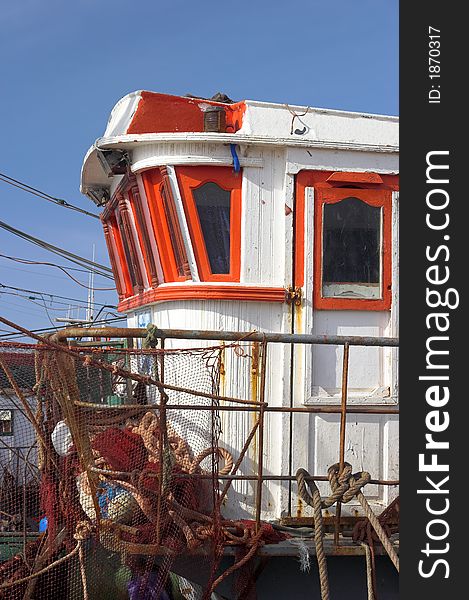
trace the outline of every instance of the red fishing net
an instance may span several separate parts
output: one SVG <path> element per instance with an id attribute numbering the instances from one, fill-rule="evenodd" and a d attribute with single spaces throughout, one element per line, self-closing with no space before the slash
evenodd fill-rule
<path id="1" fill-rule="evenodd" d="M 237 404 L 220 396 L 220 382 L 223 378 L 227 353 L 245 365 L 237 373 L 252 371 L 253 355 L 250 345 L 239 344 L 199 349 L 129 348 L 122 340 L 60 347 L 46 341 L 37 345 L 0 343 L 0 598 L 53 600 L 60 599 L 194 600 L 215 597 L 220 583 L 240 567 L 244 567 L 262 544 L 278 542 L 283 536 L 261 521 L 226 519 L 222 503 L 230 493 L 230 481 L 222 476 L 235 475 L 244 459 L 247 447 L 225 448 L 221 440 L 221 428 L 229 425 L 229 416 L 221 408 Z M 223 562 L 227 546 L 237 547 L 235 564 Z"/>

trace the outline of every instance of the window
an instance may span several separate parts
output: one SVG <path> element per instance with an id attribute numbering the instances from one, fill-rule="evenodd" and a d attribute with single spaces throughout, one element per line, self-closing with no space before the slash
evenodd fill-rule
<path id="1" fill-rule="evenodd" d="M 240 273 L 241 198 L 241 173 L 234 173 L 231 167 L 178 167 L 177 175 L 201 281 L 239 281 Z"/>
<path id="2" fill-rule="evenodd" d="M 322 297 L 373 298 L 379 298 L 381 294 L 380 285 L 381 212 L 381 208 L 368 205 L 364 202 L 354 197 L 350 197 L 333 204 L 325 204 L 323 208 L 323 242 L 322 265 Z"/>
<path id="3" fill-rule="evenodd" d="M 161 167 L 141 173 L 144 185 L 153 229 L 157 244 L 165 282 L 175 282 L 190 279 L 191 275 L 189 264 L 171 186 L 166 168 Z"/>
<path id="4" fill-rule="evenodd" d="M 13 414 L 12 410 L 0 409 L 0 435 L 5 436 L 13 435 Z"/>
<path id="5" fill-rule="evenodd" d="M 144 288 L 142 273 L 140 264 L 138 259 L 137 248 L 138 240 L 136 240 L 132 229 L 130 213 L 126 198 L 122 195 L 119 200 L 118 206 L 116 212 L 116 217 L 121 237 L 121 241 L 123 246 L 126 262 L 130 277 L 133 294 L 141 293 Z"/>
<path id="6" fill-rule="evenodd" d="M 230 268 L 230 192 L 222 188 L 217 184 L 213 182 L 208 182 L 193 190 L 193 195 L 204 239 L 211 270 L 213 274 L 229 274 Z"/>
<path id="7" fill-rule="evenodd" d="M 124 279 L 120 263 L 118 257 L 118 253 L 115 240 L 113 234 L 112 226 L 109 221 L 105 219 L 102 214 L 101 219 L 103 227 L 105 239 L 113 273 L 117 293 L 120 301 L 125 298 Z"/>
<path id="8" fill-rule="evenodd" d="M 386 310 L 390 308 L 391 296 L 391 191 L 375 189 L 332 188 L 317 190 L 315 206 L 315 247 L 314 304 L 316 309 L 327 309 Z"/>
<path id="9" fill-rule="evenodd" d="M 139 244 L 142 252 L 144 263 L 149 281 L 152 288 L 156 288 L 159 282 L 157 262 L 157 258 L 154 254 L 150 236 L 145 217 L 144 208 L 136 180 L 133 177 L 128 195 L 129 203 L 132 211 L 137 231 Z"/>
<path id="10" fill-rule="evenodd" d="M 115 212 L 111 205 L 106 208 L 101 217 L 110 258 L 117 290 L 120 300 L 133 295 L 133 285 L 127 257 L 129 253 L 129 249 L 125 250 L 121 233 Z"/>
<path id="11" fill-rule="evenodd" d="M 143 291 L 144 287 L 143 274 L 138 257 L 138 241 L 133 232 L 129 207 L 123 193 L 124 184 L 121 184 L 111 200 L 106 206 L 101 216 L 105 237 L 118 294 L 121 300 Z"/>

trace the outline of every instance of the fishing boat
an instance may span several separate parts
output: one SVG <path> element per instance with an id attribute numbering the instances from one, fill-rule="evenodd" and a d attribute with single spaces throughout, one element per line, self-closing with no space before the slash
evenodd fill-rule
<path id="1" fill-rule="evenodd" d="M 71 328 L 50 338 L 51 352 L 67 341 L 86 336 L 128 340 L 121 359 L 106 362 L 98 350 L 76 352 L 77 369 L 76 404 L 87 426 L 97 425 L 88 443 L 101 462 L 91 466 L 81 457 L 81 470 L 90 480 L 80 488 L 80 502 L 89 519 L 88 530 L 99 529 L 98 510 L 111 535 L 117 536 L 111 517 L 93 499 L 93 477 L 101 476 L 101 492 L 113 476 L 127 494 L 127 500 L 154 526 L 149 541 L 133 521 L 126 521 L 110 548 L 119 555 L 134 577 L 146 572 L 146 589 L 164 573 L 185 582 L 187 598 L 370 598 L 397 599 L 398 533 L 398 119 L 394 117 L 247 100 L 235 102 L 223 93 L 210 98 L 136 91 L 119 100 L 112 110 L 103 136 L 87 151 L 82 168 L 81 189 L 99 208 L 119 301 L 118 310 L 127 316 L 127 328 L 85 329 Z M 141 436 L 154 471 L 130 458 L 131 435 Z M 76 415 L 66 412 L 75 447 L 84 434 Z M 125 424 L 117 416 L 120 409 L 130 417 Z M 89 378 L 92 369 L 102 370 L 101 378 Z M 90 386 L 102 394 L 85 397 Z M 94 423 L 89 416 L 94 409 L 101 420 Z M 66 401 L 57 399 L 62 411 L 68 411 Z M 119 447 L 127 457 L 116 457 Z"/>

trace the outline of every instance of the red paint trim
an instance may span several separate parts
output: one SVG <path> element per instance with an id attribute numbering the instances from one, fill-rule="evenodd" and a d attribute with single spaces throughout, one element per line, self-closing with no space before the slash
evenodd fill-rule
<path id="1" fill-rule="evenodd" d="M 335 172 L 327 178 L 327 182 L 332 183 L 352 183 L 375 184 L 382 184 L 383 180 L 379 174 L 367 172 L 357 173 L 359 172 Z"/>
<path id="2" fill-rule="evenodd" d="M 125 296 L 123 285 L 120 276 L 117 264 L 117 257 L 115 256 L 114 247 L 112 241 L 112 231 L 108 222 L 107 223 L 101 215 L 101 220 L 104 232 L 105 240 L 108 252 L 110 259 L 111 267 L 113 272 L 116 289 L 118 295 L 119 301 L 123 300 Z"/>
<path id="3" fill-rule="evenodd" d="M 323 310 L 389 310 L 391 306 L 391 270 L 392 248 L 391 214 L 392 210 L 391 201 L 391 190 L 366 190 L 351 188 L 320 189 L 315 200 L 314 263 L 314 276 L 313 305 L 314 309 Z M 323 228 L 323 205 L 328 204 L 333 204 L 351 196 L 355 197 L 374 207 L 382 207 L 382 243 L 381 250 L 382 272 L 382 299 L 367 299 L 323 297 L 321 291 L 322 284 Z"/>
<path id="4" fill-rule="evenodd" d="M 222 106 L 225 110 L 226 122 L 226 129 L 228 133 L 233 133 L 241 128 L 245 109 L 245 101 L 232 104 L 226 104 L 203 99 L 175 96 L 143 91 L 135 113 L 127 129 L 128 134 L 184 132 L 204 132 L 204 113 L 202 109 L 204 105 Z"/>
<path id="5" fill-rule="evenodd" d="M 241 172 L 235 173 L 231 167 L 207 167 L 176 167 L 176 172 L 197 263 L 200 278 L 204 281 L 216 281 L 237 282 L 240 278 L 241 230 L 241 194 L 242 176 Z M 211 270 L 202 229 L 192 191 L 207 182 L 214 182 L 222 188 L 231 192 L 230 217 L 230 274 L 213 274 Z"/>
<path id="6" fill-rule="evenodd" d="M 118 312 L 126 312 L 131 311 L 152 303 L 179 300 L 231 300 L 265 302 L 285 302 L 286 293 L 284 288 L 268 287 L 212 285 L 187 284 L 185 285 L 169 285 L 161 286 L 154 290 L 149 290 L 131 298 L 126 299 L 119 303 L 118 308 Z"/>
<path id="7" fill-rule="evenodd" d="M 315 240 L 314 252 L 315 258 L 313 307 L 317 309 L 340 310 L 346 309 L 355 310 L 388 310 L 391 305 L 392 235 L 392 191 L 399 191 L 399 175 L 376 174 L 368 173 L 367 176 L 377 175 L 383 183 L 362 182 L 354 181 L 362 189 L 338 187 L 344 181 L 333 177 L 336 173 L 329 171 L 302 170 L 296 177 L 295 186 L 295 217 L 294 234 L 295 238 L 294 273 L 294 286 L 303 287 L 305 282 L 304 264 L 305 256 L 305 187 L 313 187 L 315 194 Z M 327 191 L 339 194 L 343 198 L 349 195 L 357 195 L 361 192 L 367 192 L 375 194 L 375 199 L 382 198 L 383 205 L 383 233 L 383 298 L 379 300 L 321 298 L 320 294 L 322 243 L 322 206 L 320 198 L 323 191 Z M 355 178 L 355 173 L 351 172 L 343 175 L 344 178 Z M 318 207 L 321 203 L 321 208 L 318 215 Z M 363 174 L 357 174 L 358 179 Z"/>
<path id="8" fill-rule="evenodd" d="M 142 292 L 144 288 L 143 275 L 141 269 L 140 263 L 138 258 L 137 241 L 134 236 L 129 208 L 126 198 L 124 196 L 120 196 L 118 206 L 118 210 L 121 221 L 121 232 L 123 244 L 126 242 L 130 264 L 128 264 L 129 272 L 131 268 L 134 275 L 135 283 L 133 289 L 133 293 L 138 293 Z"/>
<path id="9" fill-rule="evenodd" d="M 123 284 L 123 292 L 125 297 L 131 296 L 133 292 L 132 284 L 123 246 L 120 232 L 115 215 L 115 213 L 107 219 L 107 223 L 113 236 L 117 251 L 119 264 L 120 264 L 124 279 Z"/>
<path id="10" fill-rule="evenodd" d="M 172 187 L 166 166 L 160 166 L 159 168 L 162 178 L 162 184 L 160 188 L 160 192 L 168 226 L 171 244 L 175 258 L 177 274 L 178 279 L 184 279 L 191 278 L 191 274 L 183 237 L 174 199 Z"/>
<path id="11" fill-rule="evenodd" d="M 147 225 L 144 214 L 142 201 L 135 178 L 128 193 L 130 207 L 132 211 L 142 253 L 148 280 L 153 288 L 157 287 L 158 283 L 158 278 L 156 265 L 150 240 Z"/>
<path id="12" fill-rule="evenodd" d="M 163 177 L 159 168 L 146 171 L 142 173 L 142 179 L 146 195 L 154 233 L 157 245 L 165 282 L 182 281 L 189 279 L 188 275 L 179 277 L 178 268 L 174 252 L 165 209 L 161 192 L 161 187 L 163 184 Z M 178 227 L 178 223 L 174 224 Z"/>

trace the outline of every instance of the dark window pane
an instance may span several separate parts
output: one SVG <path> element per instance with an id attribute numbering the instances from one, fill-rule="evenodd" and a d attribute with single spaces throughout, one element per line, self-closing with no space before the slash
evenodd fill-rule
<path id="1" fill-rule="evenodd" d="M 229 274 L 230 268 L 230 192 L 223 189 L 213 182 L 208 182 L 193 190 L 193 194 L 200 222 L 211 269 L 213 274 Z"/>
<path id="2" fill-rule="evenodd" d="M 178 276 L 182 277 L 191 275 L 185 248 L 174 203 L 172 196 L 168 197 L 168 195 L 164 185 L 161 184 L 160 191 L 166 218 L 168 225 L 169 233 L 174 254 Z"/>
<path id="3" fill-rule="evenodd" d="M 381 208 L 371 206 L 356 198 L 351 197 L 334 204 L 324 204 L 323 225 L 323 284 L 367 284 L 371 287 L 377 288 L 380 281 L 381 214 Z M 346 295 L 348 290 L 342 290 L 340 295 Z"/>
<path id="4" fill-rule="evenodd" d="M 119 213 L 118 220 L 118 225 L 121 236 L 122 244 L 124 251 L 125 256 L 132 287 L 136 287 L 136 277 L 130 251 L 128 240 L 126 232 L 121 215 Z"/>
<path id="5" fill-rule="evenodd" d="M 10 435 L 13 433 L 12 428 L 12 410 L 0 410 L 0 435 Z"/>

